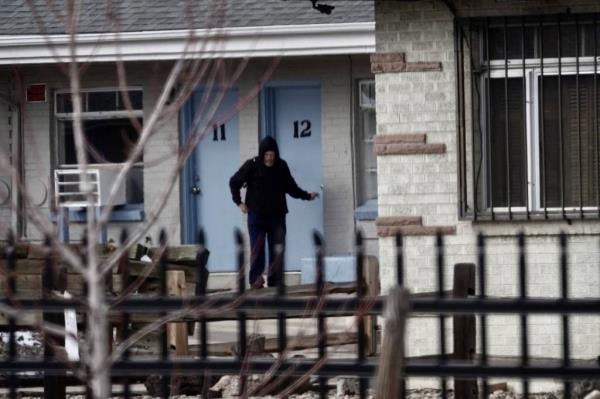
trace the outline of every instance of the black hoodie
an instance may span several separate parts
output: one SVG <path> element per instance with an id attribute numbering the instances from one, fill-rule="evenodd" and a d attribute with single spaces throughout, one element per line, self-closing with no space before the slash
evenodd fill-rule
<path id="1" fill-rule="evenodd" d="M 250 212 L 273 215 L 285 215 L 288 211 L 285 195 L 286 193 L 295 198 L 310 200 L 310 194 L 298 187 L 290 172 L 287 163 L 279 157 L 279 151 L 276 141 L 271 137 L 266 137 L 260 143 L 258 156 L 246 161 L 231 178 L 229 183 L 234 203 L 239 206 L 241 202 L 240 190 L 245 183 L 247 187 L 245 202 Z M 264 154 L 268 151 L 275 151 L 275 162 L 270 168 L 264 164 Z"/>

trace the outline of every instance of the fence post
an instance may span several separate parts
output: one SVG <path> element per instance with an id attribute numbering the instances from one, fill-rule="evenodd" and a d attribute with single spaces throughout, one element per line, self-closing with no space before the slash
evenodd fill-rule
<path id="1" fill-rule="evenodd" d="M 387 298 L 384 313 L 384 324 L 383 339 L 377 374 L 376 384 L 375 399 L 395 399 L 401 397 L 398 392 L 402 378 L 404 362 L 404 341 L 405 323 L 408 310 L 408 292 L 405 288 L 398 286 L 394 286 L 390 291 Z"/>
<path id="2" fill-rule="evenodd" d="M 473 361 L 476 348 L 476 330 L 475 315 L 455 315 L 453 318 L 453 333 L 454 359 L 458 360 Z M 453 298 L 467 298 L 467 295 L 475 295 L 475 264 L 469 263 L 459 263 L 454 265 L 453 288 Z M 455 378 L 454 383 L 455 399 L 475 399 L 478 397 L 476 380 L 467 380 Z"/>
<path id="3" fill-rule="evenodd" d="M 168 323 L 167 328 L 167 339 L 170 347 L 175 347 L 177 356 L 184 356 L 188 355 L 188 343 L 187 322 L 178 322 L 176 323 Z M 167 292 L 168 296 L 183 297 L 186 282 L 185 277 L 185 271 L 168 270 L 166 275 L 167 283 Z"/>
<path id="4" fill-rule="evenodd" d="M 376 256 L 364 256 L 364 269 L 367 295 L 371 297 L 377 297 L 380 293 L 379 266 Z M 366 317 L 365 323 L 366 341 L 366 353 L 370 356 L 377 354 L 377 336 L 376 332 L 378 315 L 371 315 Z"/>

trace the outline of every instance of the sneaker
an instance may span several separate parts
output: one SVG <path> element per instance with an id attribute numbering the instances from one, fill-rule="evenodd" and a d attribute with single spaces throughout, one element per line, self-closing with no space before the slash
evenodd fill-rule
<path id="1" fill-rule="evenodd" d="M 261 274 L 254 282 L 251 287 L 251 288 L 255 289 L 259 289 L 264 288 L 264 285 L 265 281 L 263 276 Z"/>

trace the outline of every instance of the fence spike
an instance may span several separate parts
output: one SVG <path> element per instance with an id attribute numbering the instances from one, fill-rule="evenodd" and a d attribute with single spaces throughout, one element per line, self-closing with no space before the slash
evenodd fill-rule
<path id="1" fill-rule="evenodd" d="M 444 242 L 442 232 L 438 230 L 436 234 L 436 247 L 437 269 L 437 281 L 438 287 L 437 294 L 438 298 L 444 298 L 444 294 Z M 439 314 L 438 318 L 439 336 L 440 363 L 443 364 L 447 361 L 446 346 L 446 340 L 445 317 L 443 314 Z M 447 386 L 445 377 L 441 377 L 441 389 L 442 399 L 447 399 Z"/>
<path id="2" fill-rule="evenodd" d="M 238 274 L 238 293 L 243 293 L 245 290 L 245 277 L 244 254 L 244 239 L 241 231 L 239 228 L 235 228 L 234 232 L 234 236 L 236 245 L 236 258 Z"/>
<path id="3" fill-rule="evenodd" d="M 128 232 L 126 228 L 122 228 L 120 235 L 120 244 L 123 245 L 127 242 L 128 238 Z"/>
<path id="4" fill-rule="evenodd" d="M 203 249 L 205 246 L 206 241 L 205 238 L 205 233 L 203 228 L 199 228 L 197 236 L 197 244 Z"/>
<path id="5" fill-rule="evenodd" d="M 363 243 L 363 234 L 361 229 L 358 229 L 355 234 L 355 245 L 358 249 L 358 247 L 362 247 Z"/>
<path id="6" fill-rule="evenodd" d="M 561 298 L 563 301 L 567 301 L 569 295 L 568 284 L 568 238 L 565 232 L 561 231 L 559 236 L 560 248 L 560 284 Z M 570 363 L 570 347 L 569 324 L 569 318 L 568 314 L 562 314 L 562 361 L 564 367 L 569 367 Z M 563 381 L 565 399 L 571 399 L 571 382 L 565 379 Z"/>
<path id="7" fill-rule="evenodd" d="M 243 245 L 243 241 L 244 241 L 242 232 L 241 231 L 239 228 L 235 228 L 234 233 L 235 241 L 238 246 Z"/>
<path id="8" fill-rule="evenodd" d="M 127 251 L 125 251 L 119 261 L 118 272 L 121 276 L 121 292 L 124 292 L 129 286 L 129 263 Z M 119 334 L 122 342 L 129 338 L 129 324 L 130 320 L 129 313 L 124 310 L 121 315 L 121 323 L 118 334 Z M 131 397 L 130 380 L 127 376 L 122 377 L 123 391 L 123 397 L 127 399 Z M 123 246 L 127 243 L 129 236 L 127 228 L 122 228 L 119 239 L 120 245 Z M 130 349 L 128 346 L 124 351 L 122 356 L 123 360 L 129 360 L 130 356 Z"/>
<path id="9" fill-rule="evenodd" d="M 275 257 L 274 264 L 271 266 L 275 268 L 277 279 L 277 288 L 276 295 L 282 298 L 286 295 L 285 274 L 285 235 L 283 229 L 278 228 L 275 233 Z M 279 312 L 277 316 L 277 338 L 278 352 L 281 359 L 284 355 L 284 353 L 287 346 L 287 320 L 285 312 Z"/>
<path id="10" fill-rule="evenodd" d="M 444 294 L 444 241 L 443 236 L 441 231 L 436 232 L 436 248 L 437 270 L 437 274 L 438 296 L 443 298 Z"/>
<path id="11" fill-rule="evenodd" d="M 322 247 L 324 241 L 322 236 L 320 232 L 314 229 L 312 234 L 313 236 L 313 242 L 314 246 L 318 247 Z"/>
<path id="12" fill-rule="evenodd" d="M 525 236 L 523 231 L 519 232 L 517 237 L 518 247 L 519 267 L 518 271 L 519 275 L 519 294 L 521 298 L 525 298 L 527 295 L 527 278 L 526 274 L 525 243 Z"/>
<path id="13" fill-rule="evenodd" d="M 404 265 L 403 242 L 403 237 L 401 232 L 397 232 L 395 237 L 396 251 L 396 258 L 397 280 L 397 285 L 402 286 L 404 283 Z"/>
<path id="14" fill-rule="evenodd" d="M 163 247 L 167 245 L 167 234 L 165 229 L 163 227 L 160 231 L 159 236 L 159 243 L 161 247 Z"/>
<path id="15" fill-rule="evenodd" d="M 7 240 L 9 247 L 14 247 L 16 240 L 14 231 L 11 229 L 9 229 L 7 235 Z M 7 250 L 10 248 L 6 248 Z"/>
<path id="16" fill-rule="evenodd" d="M 11 298 L 16 292 L 16 278 L 15 274 L 16 258 L 16 242 L 14 232 L 10 228 L 7 235 L 7 246 L 5 249 L 5 253 L 8 270 L 8 288 L 6 297 Z M 16 319 L 12 316 L 8 316 L 8 323 L 9 331 L 8 344 L 9 348 L 8 359 L 10 363 L 15 362 L 17 357 L 16 330 Z M 9 384 L 9 397 L 17 399 L 18 378 L 14 372 L 10 372 L 8 380 Z"/>
<path id="17" fill-rule="evenodd" d="M 357 299 L 363 299 L 366 294 L 366 281 L 364 267 L 364 251 L 362 231 L 360 229 L 355 233 L 356 256 L 356 269 Z M 366 335 L 365 316 L 363 312 L 359 311 L 356 316 L 357 330 L 357 356 L 356 361 L 360 364 L 364 362 L 366 358 Z M 359 398 L 365 399 L 368 386 L 368 379 L 361 377 L 359 380 Z"/>

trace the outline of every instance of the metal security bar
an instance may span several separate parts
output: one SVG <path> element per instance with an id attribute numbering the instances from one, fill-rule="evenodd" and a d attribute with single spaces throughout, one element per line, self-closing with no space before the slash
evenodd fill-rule
<path id="1" fill-rule="evenodd" d="M 455 39 L 457 78 L 458 120 L 460 213 L 463 217 L 477 220 L 582 219 L 598 218 L 600 214 L 600 155 L 598 69 L 600 50 L 598 14 L 562 14 L 556 15 L 456 19 Z"/>
<path id="2" fill-rule="evenodd" d="M 359 397 L 366 398 L 370 383 L 376 372 L 376 359 L 366 357 L 365 326 L 363 316 L 380 315 L 385 297 L 370 297 L 366 295 L 363 265 L 364 252 L 362 236 L 356 235 L 356 295 L 348 300 L 325 295 L 325 243 L 320 235 L 314 234 L 316 278 L 313 296 L 299 298 L 290 296 L 281 273 L 277 288 L 273 295 L 252 295 L 258 290 L 246 290 L 244 240 L 239 230 L 235 235 L 238 267 L 238 284 L 236 293 L 209 295 L 206 289 L 207 270 L 203 235 L 199 233 L 196 266 L 198 286 L 194 296 L 187 298 L 168 297 L 166 286 L 167 265 L 165 251 L 161 252 L 157 265 L 160 285 L 157 295 L 143 295 L 107 296 L 112 318 L 120 320 L 121 335 L 125 340 L 133 334 L 129 321 L 139 315 L 172 314 L 177 311 L 177 321 L 196 321 L 200 323 L 200 344 L 198 352 L 187 358 L 174 357 L 169 351 L 166 335 L 166 323 L 160 327 L 160 347 L 158 357 L 150 359 L 134 356 L 126 349 L 110 366 L 113 381 L 123 383 L 123 397 L 131 397 L 130 383 L 141 376 L 159 374 L 164 376 L 237 374 L 242 376 L 241 392 L 248 392 L 244 378 L 250 374 L 274 373 L 279 376 L 318 376 L 318 390 L 321 398 L 327 398 L 327 379 L 336 376 L 354 376 L 359 379 Z M 514 238 L 518 250 L 518 296 L 505 298 L 488 296 L 486 237 L 480 234 L 477 241 L 477 266 L 470 264 L 456 264 L 452 295 L 446 290 L 445 273 L 447 269 L 444 240 L 440 233 L 431 249 L 436 259 L 436 272 L 431 277 L 437 285 L 435 292 L 410 295 L 409 316 L 420 314 L 437 315 L 439 328 L 439 351 L 437 356 L 406 359 L 404 377 L 433 377 L 442 379 L 442 398 L 448 395 L 447 378 L 455 377 L 455 397 L 477 398 L 477 380 L 482 381 L 480 394 L 487 398 L 487 379 L 494 377 L 512 377 L 522 379 L 524 392 L 528 392 L 530 378 L 550 378 L 564 380 L 565 398 L 570 396 L 570 380 L 600 377 L 598 361 L 584 362 L 571 360 L 569 316 L 579 314 L 600 315 L 600 298 L 570 298 L 568 290 L 568 237 L 562 234 L 557 238 L 560 298 L 536 298 L 528 296 L 527 287 L 526 238 L 522 233 Z M 8 353 L 0 362 L 0 383 L 9 388 L 9 397 L 16 398 L 20 386 L 35 384 L 25 372 L 40 372 L 44 374 L 46 394 L 58 397 L 65 384 L 80 384 L 90 377 L 73 373 L 81 365 L 77 362 L 63 362 L 56 359 L 49 344 L 42 359 L 27 360 L 18 358 L 15 332 L 19 325 L 16 315 L 6 311 L 17 308 L 20 313 L 42 311 L 45 319 L 60 324 L 57 318 L 68 308 L 84 314 L 88 310 L 83 298 L 65 299 L 53 293 L 64 290 L 65 278 L 64 270 L 58 268 L 50 251 L 50 240 L 46 241 L 47 252 L 43 274 L 43 295 L 39 298 L 25 298 L 19 295 L 15 282 L 19 272 L 17 265 L 17 244 L 10 234 L 3 255 L 1 272 L 7 284 L 0 301 L 1 308 L 8 316 Z M 562 357 L 554 360 L 537 361 L 529 355 L 528 316 L 534 314 L 552 314 L 562 316 Z M 488 314 L 519 314 L 521 342 L 519 358 L 498 360 L 488 356 Z M 288 357 L 287 317 L 306 311 L 317 319 L 318 359 L 296 359 Z M 248 315 L 266 311 L 277 319 L 278 359 L 257 357 L 250 354 L 247 328 Z M 357 328 L 356 355 L 353 359 L 335 359 L 328 356 L 326 318 L 341 315 L 355 315 Z M 208 325 L 211 321 L 229 319 L 228 311 L 238 323 L 238 352 L 236 357 L 222 358 L 208 357 Z M 457 316 L 471 318 L 480 318 L 479 331 L 470 335 L 479 339 L 481 351 L 476 356 L 473 343 L 466 356 L 459 355 L 456 342 Z M 396 284 L 405 285 L 404 246 L 402 236 L 396 236 Z M 455 353 L 449 353 L 445 343 L 447 338 L 446 321 L 449 316 L 454 316 Z M 284 269 L 284 246 L 281 242 L 276 246 L 277 258 L 272 267 Z M 127 259 L 125 254 L 118 266 L 124 282 L 129 282 Z M 162 397 L 169 397 L 169 379 L 161 379 Z M 163 231 L 160 236 L 161 249 L 167 248 L 167 238 Z M 466 272 L 465 279 L 473 278 L 472 284 L 457 276 L 459 268 Z M 404 383 L 397 397 L 406 396 Z M 476 273 L 479 291 L 473 291 Z M 127 242 L 127 233 L 122 233 L 121 242 Z M 82 265 L 86 256 L 82 250 Z"/>

